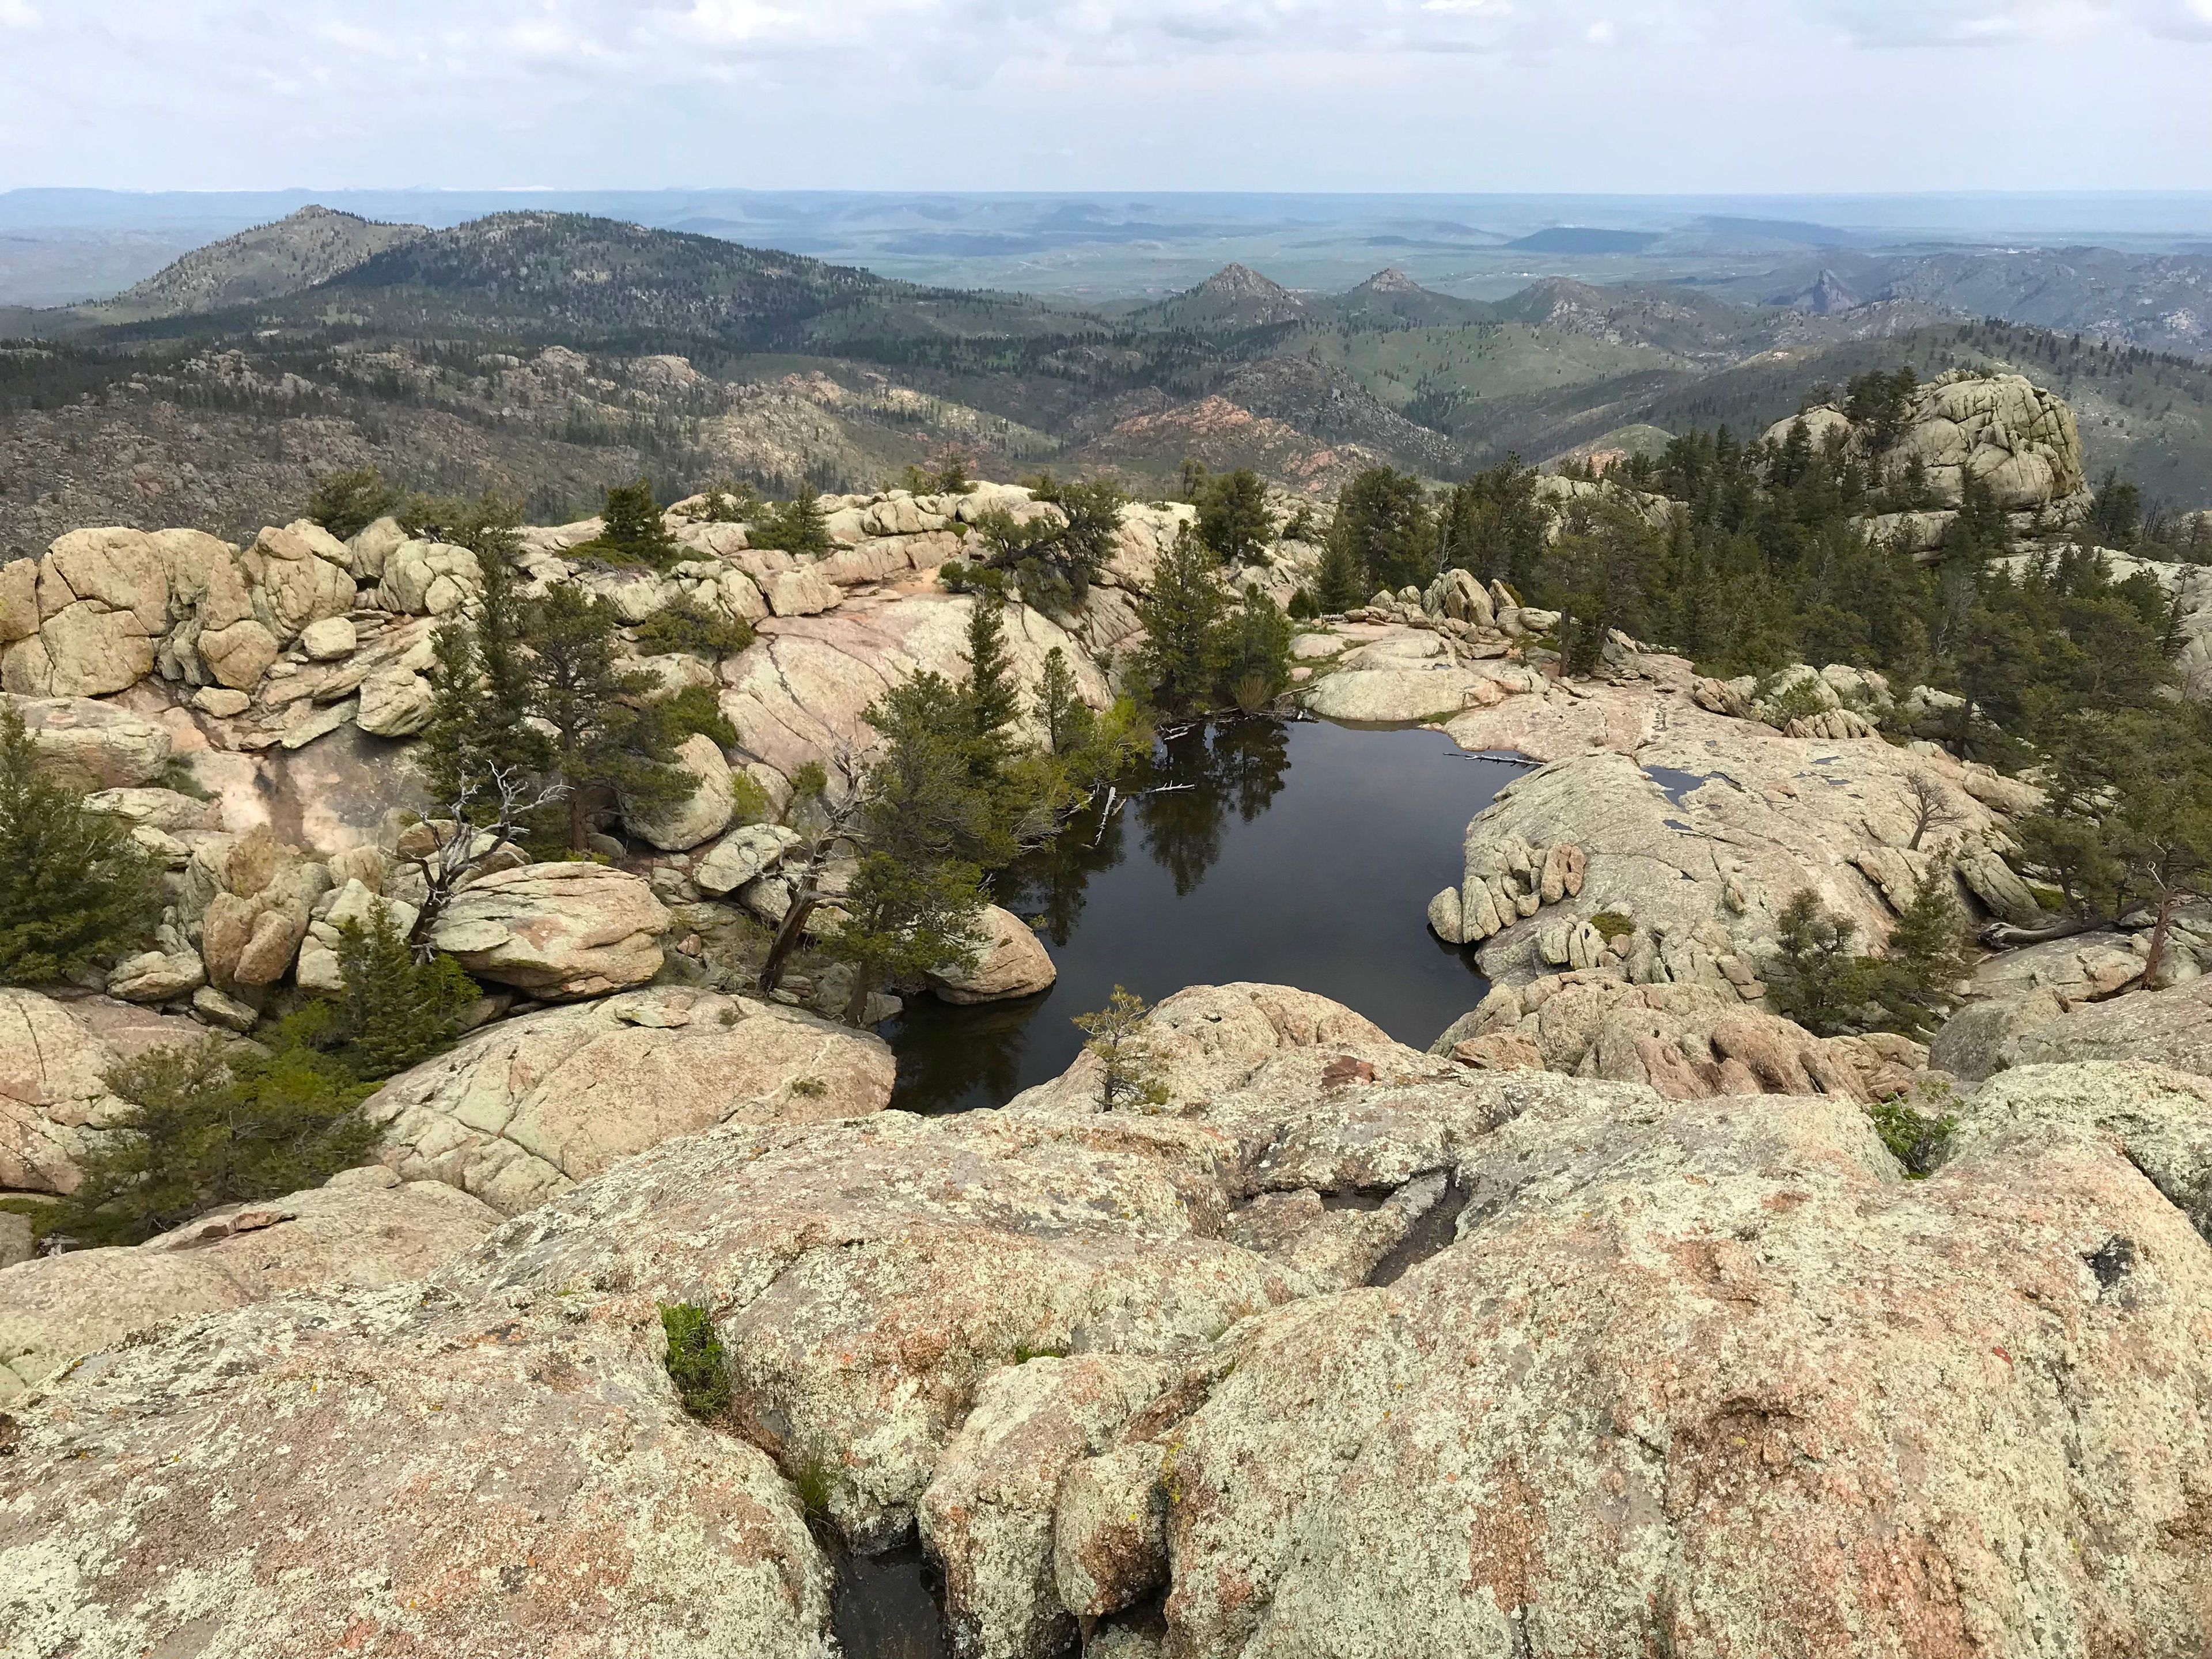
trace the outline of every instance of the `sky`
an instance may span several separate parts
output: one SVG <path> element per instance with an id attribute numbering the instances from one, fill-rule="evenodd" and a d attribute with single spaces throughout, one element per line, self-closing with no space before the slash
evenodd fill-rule
<path id="1" fill-rule="evenodd" d="M 0 188 L 66 185 L 137 189 L 749 187 L 896 190 L 1176 190 L 1687 192 L 2212 189 L 2212 0 L 0 0 Z"/>

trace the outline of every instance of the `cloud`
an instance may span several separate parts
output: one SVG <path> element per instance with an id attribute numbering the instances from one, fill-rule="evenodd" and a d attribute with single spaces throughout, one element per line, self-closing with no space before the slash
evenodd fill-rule
<path id="1" fill-rule="evenodd" d="M 1809 9 L 1840 30 L 1855 45 L 1876 47 L 1978 46 L 2063 40 L 2128 26 L 2110 0 L 1814 0 Z"/>
<path id="2" fill-rule="evenodd" d="M 2212 0 L 2136 0 L 2133 9 L 2142 26 L 2156 35 L 2175 40 L 2212 40 Z"/>
<path id="3" fill-rule="evenodd" d="M 2212 0 L 0 0 L 0 186 L 72 182 L 207 187 L 292 183 L 873 183 L 1159 188 L 1263 180 L 1266 187 L 1512 188 L 1573 179 L 1575 188 L 1616 189 L 1631 175 L 1693 189 L 1715 178 L 1860 179 L 1900 112 L 1943 101 L 1961 126 L 2002 125 L 2027 99 L 2057 106 L 2087 86 L 2130 88 L 2094 122 L 2056 125 L 2021 141 L 1948 150 L 1931 188 L 1971 178 L 2045 188 L 2080 178 L 2212 184 L 2202 100 L 2186 90 L 2212 58 L 2191 42 L 2212 41 Z M 1875 136 L 1828 155 L 1744 142 L 1826 111 Z M 1932 164 L 1899 137 L 1900 159 L 1881 178 L 1918 178 Z"/>
<path id="4" fill-rule="evenodd" d="M 1702 46 L 1719 49 L 1802 37 L 1807 25 L 1863 47 L 1975 46 L 2066 39 L 2090 31 L 2134 30 L 2184 38 L 2212 35 L 2212 0 L 75 0 L 43 20 L 47 40 L 96 43 L 183 76 L 315 86 L 301 64 L 320 52 L 419 82 L 495 82 L 617 71 L 646 86 L 835 68 L 865 57 L 896 70 L 952 66 L 970 83 L 1007 64 L 1163 62 L 1223 52 L 1281 55 L 1576 52 L 1618 45 Z M 0 26 L 27 30 L 42 21 L 32 0 L 0 0 Z"/>

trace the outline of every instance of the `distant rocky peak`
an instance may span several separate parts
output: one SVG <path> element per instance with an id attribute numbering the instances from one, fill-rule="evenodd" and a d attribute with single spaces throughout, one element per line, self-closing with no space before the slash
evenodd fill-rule
<path id="1" fill-rule="evenodd" d="M 1857 308 L 1863 302 L 1832 270 L 1824 268 L 1812 284 L 1790 302 L 1795 307 L 1816 315 L 1833 315 Z"/>
<path id="2" fill-rule="evenodd" d="M 1232 263 L 1209 277 L 1194 292 L 1212 297 L 1237 300 L 1258 300 L 1297 302 L 1297 296 L 1281 285 L 1243 264 Z"/>
<path id="3" fill-rule="evenodd" d="M 1386 294 L 1418 294 L 1424 291 L 1419 283 L 1397 267 L 1390 266 L 1380 270 L 1359 285 L 1356 292 Z"/>

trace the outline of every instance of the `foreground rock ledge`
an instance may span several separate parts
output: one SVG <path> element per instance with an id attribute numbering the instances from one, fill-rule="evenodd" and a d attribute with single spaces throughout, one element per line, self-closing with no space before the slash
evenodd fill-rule
<path id="1" fill-rule="evenodd" d="M 455 1310 L 411 1289 L 330 1298 L 289 1297 L 179 1328 L 172 1339 L 85 1363 L 67 1390 L 10 1431 L 9 1456 L 0 1460 L 0 1624 L 12 1656 L 437 1654 L 447 1659 L 508 1659 L 514 1655 L 819 1657 L 827 1611 L 827 1565 L 767 1458 L 742 1442 L 693 1424 L 677 1408 L 659 1360 L 627 1327 L 489 1309 Z"/>
<path id="2" fill-rule="evenodd" d="M 1019 1659 L 1094 1648 L 1187 1659 L 1419 1654 L 1584 1656 L 2201 1654 L 2212 1626 L 2212 1248 L 2196 1229 L 2212 1166 L 2212 1083 L 2139 1063 L 2018 1067 L 1960 1103 L 1957 1153 L 1929 1181 L 1907 1182 L 1852 1100 L 1777 1096 L 1668 1101 L 1642 1085 L 1473 1070 L 1399 1047 L 1349 1010 L 1284 988 L 1232 985 L 1170 998 L 1153 1023 L 1170 1103 L 1158 1114 L 1102 1113 L 1084 1066 L 996 1114 L 726 1127 L 635 1156 L 501 1228 L 421 1292 L 271 1302 L 90 1360 L 20 1417 L 0 1472 L 0 1618 L 39 1654 L 319 1650 L 523 1654 L 817 1654 L 826 1627 L 820 1563 L 802 1505 L 865 1547 L 920 1534 L 941 1562 L 960 1651 Z M 732 1408 L 711 1429 L 682 1419 L 659 1367 L 658 1303 L 705 1306 L 729 1352 Z"/>

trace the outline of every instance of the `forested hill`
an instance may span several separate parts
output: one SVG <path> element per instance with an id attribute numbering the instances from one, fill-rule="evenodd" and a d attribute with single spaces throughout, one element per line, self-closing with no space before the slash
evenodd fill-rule
<path id="1" fill-rule="evenodd" d="M 1318 498 L 1376 465 L 1446 483 L 1515 454 L 1538 463 L 1603 448 L 1648 450 L 1690 428 L 1763 429 L 1817 387 L 1881 368 L 2024 369 L 2075 404 L 2090 471 L 2118 466 L 2161 507 L 2212 507 L 2212 366 L 1887 300 L 1834 311 L 1735 304 L 1685 284 L 1593 285 L 1551 278 L 1495 303 L 1433 292 L 1388 269 L 1339 295 L 1301 292 L 1235 265 L 1173 300 L 1109 316 L 1013 294 L 931 288 L 802 256 L 576 215 L 532 210 L 428 232 L 356 225 L 313 257 L 270 257 L 325 221 L 306 216 L 192 254 L 161 283 L 203 308 L 94 326 L 94 309 L 16 315 L 26 339 L 0 346 L 0 544 L 34 549 L 74 525 L 192 522 L 243 534 L 287 513 L 323 472 L 372 463 L 416 486 L 462 494 L 497 488 L 547 520 L 587 510 L 606 482 L 646 475 L 664 495 L 684 495 L 711 477 L 750 480 L 770 490 L 868 486 L 948 448 L 996 474 L 1120 472 L 1139 489 L 1164 488 L 1190 459 L 1218 471 L 1243 468 Z"/>
<path id="2" fill-rule="evenodd" d="M 252 308 L 257 326 L 350 328 L 392 336 L 472 335 L 644 351 L 706 342 L 746 350 L 799 348 L 814 335 L 896 336 L 909 333 L 1024 333 L 1065 326 L 1062 316 L 1023 296 L 933 289 L 792 254 L 578 215 L 534 212 L 500 214 L 422 236 L 376 254 L 325 282 Z M 222 328 L 236 318 L 184 319 L 161 331 L 172 336 Z"/>

